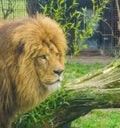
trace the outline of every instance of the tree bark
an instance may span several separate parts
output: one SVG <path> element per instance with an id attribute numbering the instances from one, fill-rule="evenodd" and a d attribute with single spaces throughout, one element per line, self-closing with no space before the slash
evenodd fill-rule
<path id="1" fill-rule="evenodd" d="M 61 105 L 59 104 L 56 109 L 50 110 L 53 111 L 52 114 L 47 116 L 47 118 L 45 118 L 45 125 L 42 127 L 47 128 L 67 128 L 67 124 L 69 127 L 69 123 L 73 120 L 81 116 L 83 116 L 93 109 L 112 108 L 120 108 L 120 58 L 118 58 L 109 65 L 104 68 L 93 73 L 90 73 L 81 78 L 77 79 L 76 80 L 64 85 L 64 91 L 61 95 L 61 96 L 57 98 L 55 102 L 60 101 L 60 97 L 63 99 L 65 98 L 65 102 Z M 54 119 L 53 122 L 53 127 L 49 121 L 49 119 Z M 41 120 L 39 122 L 41 125 Z"/>
<path id="2" fill-rule="evenodd" d="M 38 10 L 38 5 L 39 7 L 38 2 L 38 0 L 26 0 L 26 7 L 27 13 L 29 17 L 34 17 L 36 14 Z"/>
<path id="3" fill-rule="evenodd" d="M 118 15 L 118 28 L 120 31 L 120 2 L 117 0 L 115 0 L 116 4 L 117 11 Z"/>
<path id="4" fill-rule="evenodd" d="M 120 1 L 119 0 L 115 0 L 116 4 L 117 11 L 118 17 L 118 21 L 117 21 L 119 33 L 118 44 L 119 49 L 120 47 Z M 119 52 L 120 52 L 120 51 L 119 50 Z"/>

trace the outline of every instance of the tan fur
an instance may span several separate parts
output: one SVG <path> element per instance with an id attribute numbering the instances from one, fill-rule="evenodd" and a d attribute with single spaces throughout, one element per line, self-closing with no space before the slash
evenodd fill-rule
<path id="1" fill-rule="evenodd" d="M 59 76 L 56 72 L 64 69 L 64 58 L 65 50 L 67 49 L 66 40 L 64 35 L 58 24 L 54 21 L 47 17 L 41 16 L 36 16 L 36 18 L 31 18 L 13 21 L 11 22 L 0 23 L 0 128 L 9 128 L 11 120 L 16 114 L 27 111 L 33 108 L 42 101 L 53 91 L 59 89 L 62 73 Z"/>

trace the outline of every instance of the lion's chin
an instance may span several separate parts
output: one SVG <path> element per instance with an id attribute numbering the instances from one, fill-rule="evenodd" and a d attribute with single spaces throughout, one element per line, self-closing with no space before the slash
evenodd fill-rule
<path id="1" fill-rule="evenodd" d="M 61 86 L 60 82 L 56 82 L 56 83 L 49 85 L 45 85 L 45 87 L 49 90 L 47 91 L 54 92 L 60 89 L 61 87 Z"/>

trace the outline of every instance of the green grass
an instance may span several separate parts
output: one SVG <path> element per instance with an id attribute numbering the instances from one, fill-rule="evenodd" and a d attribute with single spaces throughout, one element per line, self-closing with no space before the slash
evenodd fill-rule
<path id="1" fill-rule="evenodd" d="M 78 119 L 72 122 L 72 126 L 79 128 L 120 128 L 120 109 L 116 110 L 118 109 L 109 109 L 107 110 L 94 110 L 90 112 L 90 113 L 85 116 Z"/>
<path id="2" fill-rule="evenodd" d="M 66 63 L 65 71 L 64 78 L 64 83 L 66 83 L 72 80 L 82 76 L 92 71 L 94 71 L 103 67 L 104 67 L 103 64 L 98 63 L 92 64 L 87 64 L 73 63 Z"/>

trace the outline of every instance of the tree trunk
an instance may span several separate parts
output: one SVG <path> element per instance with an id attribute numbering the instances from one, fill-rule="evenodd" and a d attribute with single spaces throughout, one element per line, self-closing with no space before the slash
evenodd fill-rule
<path id="1" fill-rule="evenodd" d="M 116 4 L 117 11 L 118 17 L 118 21 L 117 24 L 118 22 L 118 27 L 119 33 L 120 35 L 120 1 L 119 0 L 115 0 Z M 118 46 L 120 49 L 120 36 L 119 34 L 118 42 Z M 119 52 L 120 52 L 120 51 L 119 50 Z"/>
<path id="2" fill-rule="evenodd" d="M 117 11 L 118 15 L 118 28 L 120 31 L 120 2 L 117 0 L 115 0 L 116 4 Z"/>
<path id="3" fill-rule="evenodd" d="M 38 0 L 26 0 L 26 8 L 27 12 L 30 17 L 34 17 L 36 14 L 38 10 Z"/>
<path id="4" fill-rule="evenodd" d="M 56 109 L 50 110 L 53 111 L 53 114 L 47 116 L 47 118 L 45 118 L 45 125 L 41 127 L 48 128 L 67 128 L 67 124 L 68 124 L 73 120 L 81 116 L 83 116 L 93 109 L 108 108 L 120 108 L 120 58 L 118 58 L 109 65 L 104 68 L 93 73 L 90 73 L 81 78 L 77 79 L 76 80 L 69 83 L 64 86 L 65 91 L 61 94 L 61 96 L 55 100 L 56 102 L 60 101 L 60 97 L 63 99 L 65 98 L 65 103 L 61 105 L 59 104 Z M 51 124 L 49 121 L 49 119 L 53 119 L 53 126 L 51 126 Z M 39 124 L 41 124 L 41 120 L 40 119 Z"/>

